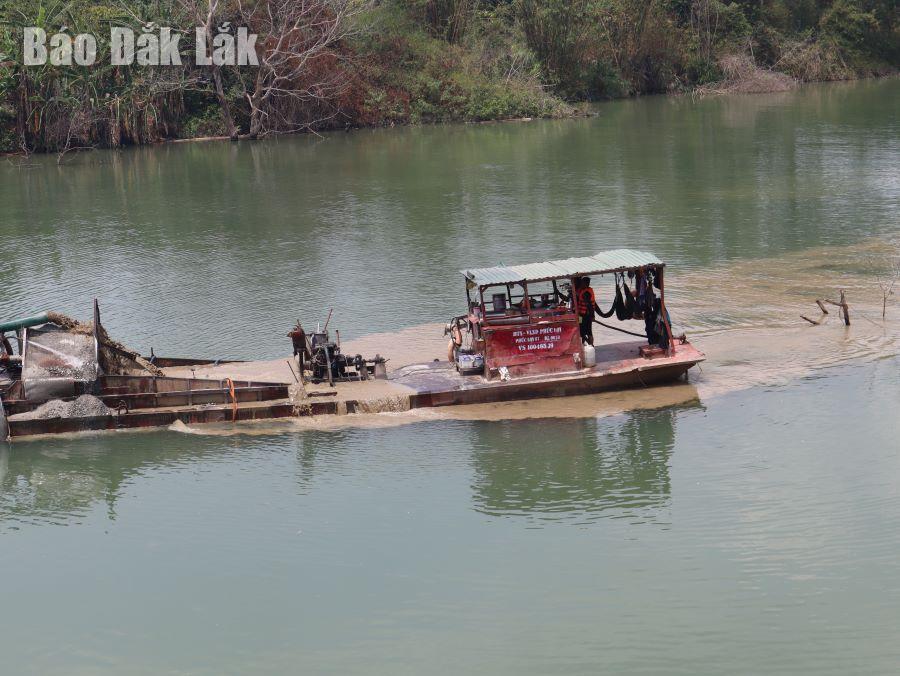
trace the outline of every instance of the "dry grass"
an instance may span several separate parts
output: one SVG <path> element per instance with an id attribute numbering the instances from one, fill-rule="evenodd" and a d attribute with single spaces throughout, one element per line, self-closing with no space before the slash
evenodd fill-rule
<path id="1" fill-rule="evenodd" d="M 835 45 L 829 45 L 819 41 L 813 41 L 808 40 L 788 43 L 776 66 L 798 79 L 806 82 L 844 80 L 855 79 L 859 75 L 844 60 L 841 54 L 841 50 Z"/>
<path id="2" fill-rule="evenodd" d="M 795 78 L 780 72 L 766 69 L 757 66 L 749 55 L 743 54 L 733 54 L 720 57 L 718 64 L 724 75 L 723 79 L 714 83 L 697 87 L 695 93 L 701 95 L 736 93 L 758 93 L 787 91 L 797 86 L 798 82 Z"/>

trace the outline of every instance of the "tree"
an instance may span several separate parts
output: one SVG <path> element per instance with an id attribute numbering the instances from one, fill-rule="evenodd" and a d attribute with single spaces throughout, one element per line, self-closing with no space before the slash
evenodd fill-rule
<path id="1" fill-rule="evenodd" d="M 258 36 L 257 47 L 258 66 L 251 69 L 252 77 L 239 70 L 238 74 L 249 110 L 249 132 L 251 138 L 258 138 L 274 132 L 286 132 L 309 128 L 333 115 L 336 111 L 330 104 L 348 85 L 350 78 L 344 64 L 347 56 L 343 48 L 346 40 L 359 29 L 355 18 L 369 5 L 369 0 L 260 0 L 250 3 L 239 0 L 236 20 Z"/>
<path id="2" fill-rule="evenodd" d="M 179 0 L 180 4 L 188 15 L 195 21 L 197 26 L 203 29 L 206 42 L 204 46 L 207 54 L 212 53 L 212 42 L 218 27 L 225 23 L 224 4 L 218 0 Z M 235 123 L 223 81 L 222 66 L 212 64 L 208 66 L 215 96 L 221 110 L 223 121 L 227 135 L 233 140 L 238 139 L 238 128 Z"/>

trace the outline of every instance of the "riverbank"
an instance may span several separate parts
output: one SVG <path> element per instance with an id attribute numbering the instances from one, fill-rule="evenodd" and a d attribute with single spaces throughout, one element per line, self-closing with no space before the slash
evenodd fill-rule
<path id="1" fill-rule="evenodd" d="M 722 80 L 685 91 L 657 95 L 667 97 L 696 97 L 730 95 L 767 94 L 789 91 L 808 85 L 883 79 L 897 79 L 900 73 L 894 72 L 877 75 L 818 81 L 801 81 L 783 73 L 747 66 L 747 61 L 742 58 L 734 60 L 729 59 L 729 69 Z M 546 115 L 503 117 L 479 120 L 451 120 L 439 122 L 396 122 L 375 125 L 346 127 L 342 130 L 347 132 L 381 128 L 438 126 L 446 124 L 472 124 L 476 125 L 510 123 L 526 123 L 542 119 L 568 119 L 587 118 L 603 114 L 600 106 L 624 99 L 620 98 L 596 102 L 584 101 L 573 103 L 560 102 L 560 114 Z M 224 134 L 160 139 L 146 145 L 187 144 L 232 141 L 255 141 L 249 134 L 240 134 L 234 138 Z M 280 135 L 299 135 L 333 133 L 336 129 L 305 130 Z M 11 158 L 30 154 L 23 151 L 0 151 L 0 157 Z M 60 160 L 68 153 L 105 149 L 101 147 L 89 147 L 60 152 Z M 622 98 L 641 98 L 635 96 Z"/>
<path id="2" fill-rule="evenodd" d="M 294 17 L 288 24 L 306 25 L 308 39 L 277 54 L 267 52 L 257 70 L 223 66 L 204 69 L 195 65 L 100 68 L 22 67 L 20 29 L 24 25 L 70 26 L 69 16 L 60 8 L 30 19 L 28 6 L 21 11 L 0 0 L 0 45 L 12 58 L 0 58 L 0 151 L 64 153 L 76 149 L 150 144 L 162 141 L 222 136 L 255 138 L 286 133 L 404 125 L 574 116 L 589 102 L 653 94 L 780 91 L 802 82 L 842 80 L 895 73 L 900 65 L 900 32 L 892 3 L 882 0 L 831 0 L 812 8 L 779 1 L 748 5 L 705 0 L 689 3 L 636 3 L 614 0 L 599 3 L 523 0 L 486 4 L 465 0 L 368 3 L 356 0 L 328 0 L 306 9 L 313 14 Z M 259 45 L 283 44 L 285 35 L 284 21 L 259 26 Z M 246 24 L 251 18 L 241 7 L 218 9 L 217 23 Z M 89 14 L 76 29 L 98 35 L 107 24 Z M 167 1 L 156 6 L 162 17 L 141 17 L 168 26 Z M 193 53 L 191 26 L 184 24 L 184 52 Z M 108 60 L 110 46 L 100 41 L 97 59 Z"/>

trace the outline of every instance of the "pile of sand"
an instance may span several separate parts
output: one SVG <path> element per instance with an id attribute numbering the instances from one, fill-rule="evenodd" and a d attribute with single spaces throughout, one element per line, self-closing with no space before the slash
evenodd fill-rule
<path id="1" fill-rule="evenodd" d="M 10 420 L 22 420 L 90 417 L 112 415 L 112 411 L 98 398 L 92 395 L 85 394 L 72 401 L 52 400 L 45 403 L 30 412 L 23 413 L 10 416 Z"/>

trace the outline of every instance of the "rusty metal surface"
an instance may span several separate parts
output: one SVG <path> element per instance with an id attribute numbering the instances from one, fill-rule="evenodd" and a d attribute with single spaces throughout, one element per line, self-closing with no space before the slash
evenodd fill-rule
<path id="1" fill-rule="evenodd" d="M 230 406 L 212 408 L 168 411 L 144 411 L 118 415 L 63 419 L 10 421 L 10 434 L 13 438 L 38 435 L 59 434 L 78 432 L 165 427 L 179 420 L 189 425 L 232 421 L 233 410 Z M 291 417 L 295 415 L 294 406 L 288 402 L 281 401 L 263 406 L 238 407 L 235 418 L 235 422 Z M 311 403 L 307 413 L 311 415 L 323 415 L 337 413 L 337 406 L 335 402 L 317 402 Z"/>
<path id="2" fill-rule="evenodd" d="M 188 406 L 203 404 L 216 404 L 233 403 L 227 379 L 203 379 L 124 375 L 100 376 L 96 393 L 106 405 L 114 408 L 122 401 L 128 409 Z M 288 398 L 287 384 L 250 381 L 233 381 L 235 397 L 238 403 L 263 401 Z M 8 390 L 4 398 L 7 413 L 11 415 L 31 411 L 44 401 L 26 398 L 24 390 L 19 383 Z M 62 399 L 70 399 L 84 392 L 83 388 L 76 387 L 74 391 Z"/>
<path id="3" fill-rule="evenodd" d="M 99 384 L 103 393 L 155 393 L 184 391 L 194 389 L 225 388 L 227 379 L 211 379 L 180 377 L 155 376 L 113 375 L 100 377 Z M 260 387 L 284 384 L 280 383 L 233 379 L 234 387 Z"/>
<path id="4" fill-rule="evenodd" d="M 479 404 L 550 397 L 557 397 L 587 394 L 619 389 L 642 387 L 674 380 L 682 376 L 692 365 L 687 362 L 660 366 L 647 372 L 630 371 L 619 373 L 603 374 L 599 376 L 559 380 L 541 380 L 499 385 L 493 387 L 427 392 L 410 396 L 412 408 L 434 407 L 467 404 Z"/>
<path id="5" fill-rule="evenodd" d="M 123 405 L 130 411 L 137 409 L 184 407 L 209 404 L 229 404 L 233 402 L 229 388 L 207 387 L 203 389 L 183 390 L 168 392 L 117 393 L 101 392 L 99 397 L 109 408 L 117 408 Z M 262 385 L 264 386 L 235 387 L 235 398 L 238 403 L 257 402 L 284 399 L 288 398 L 288 387 L 284 385 Z M 9 415 L 28 412 L 38 407 L 41 403 L 32 401 L 11 399 L 6 402 L 6 409 Z"/>
<path id="6" fill-rule="evenodd" d="M 159 368 L 194 366 L 203 366 L 238 363 L 244 363 L 240 360 L 224 360 L 202 359 L 154 356 L 150 358 L 144 357 L 149 361 Z"/>

